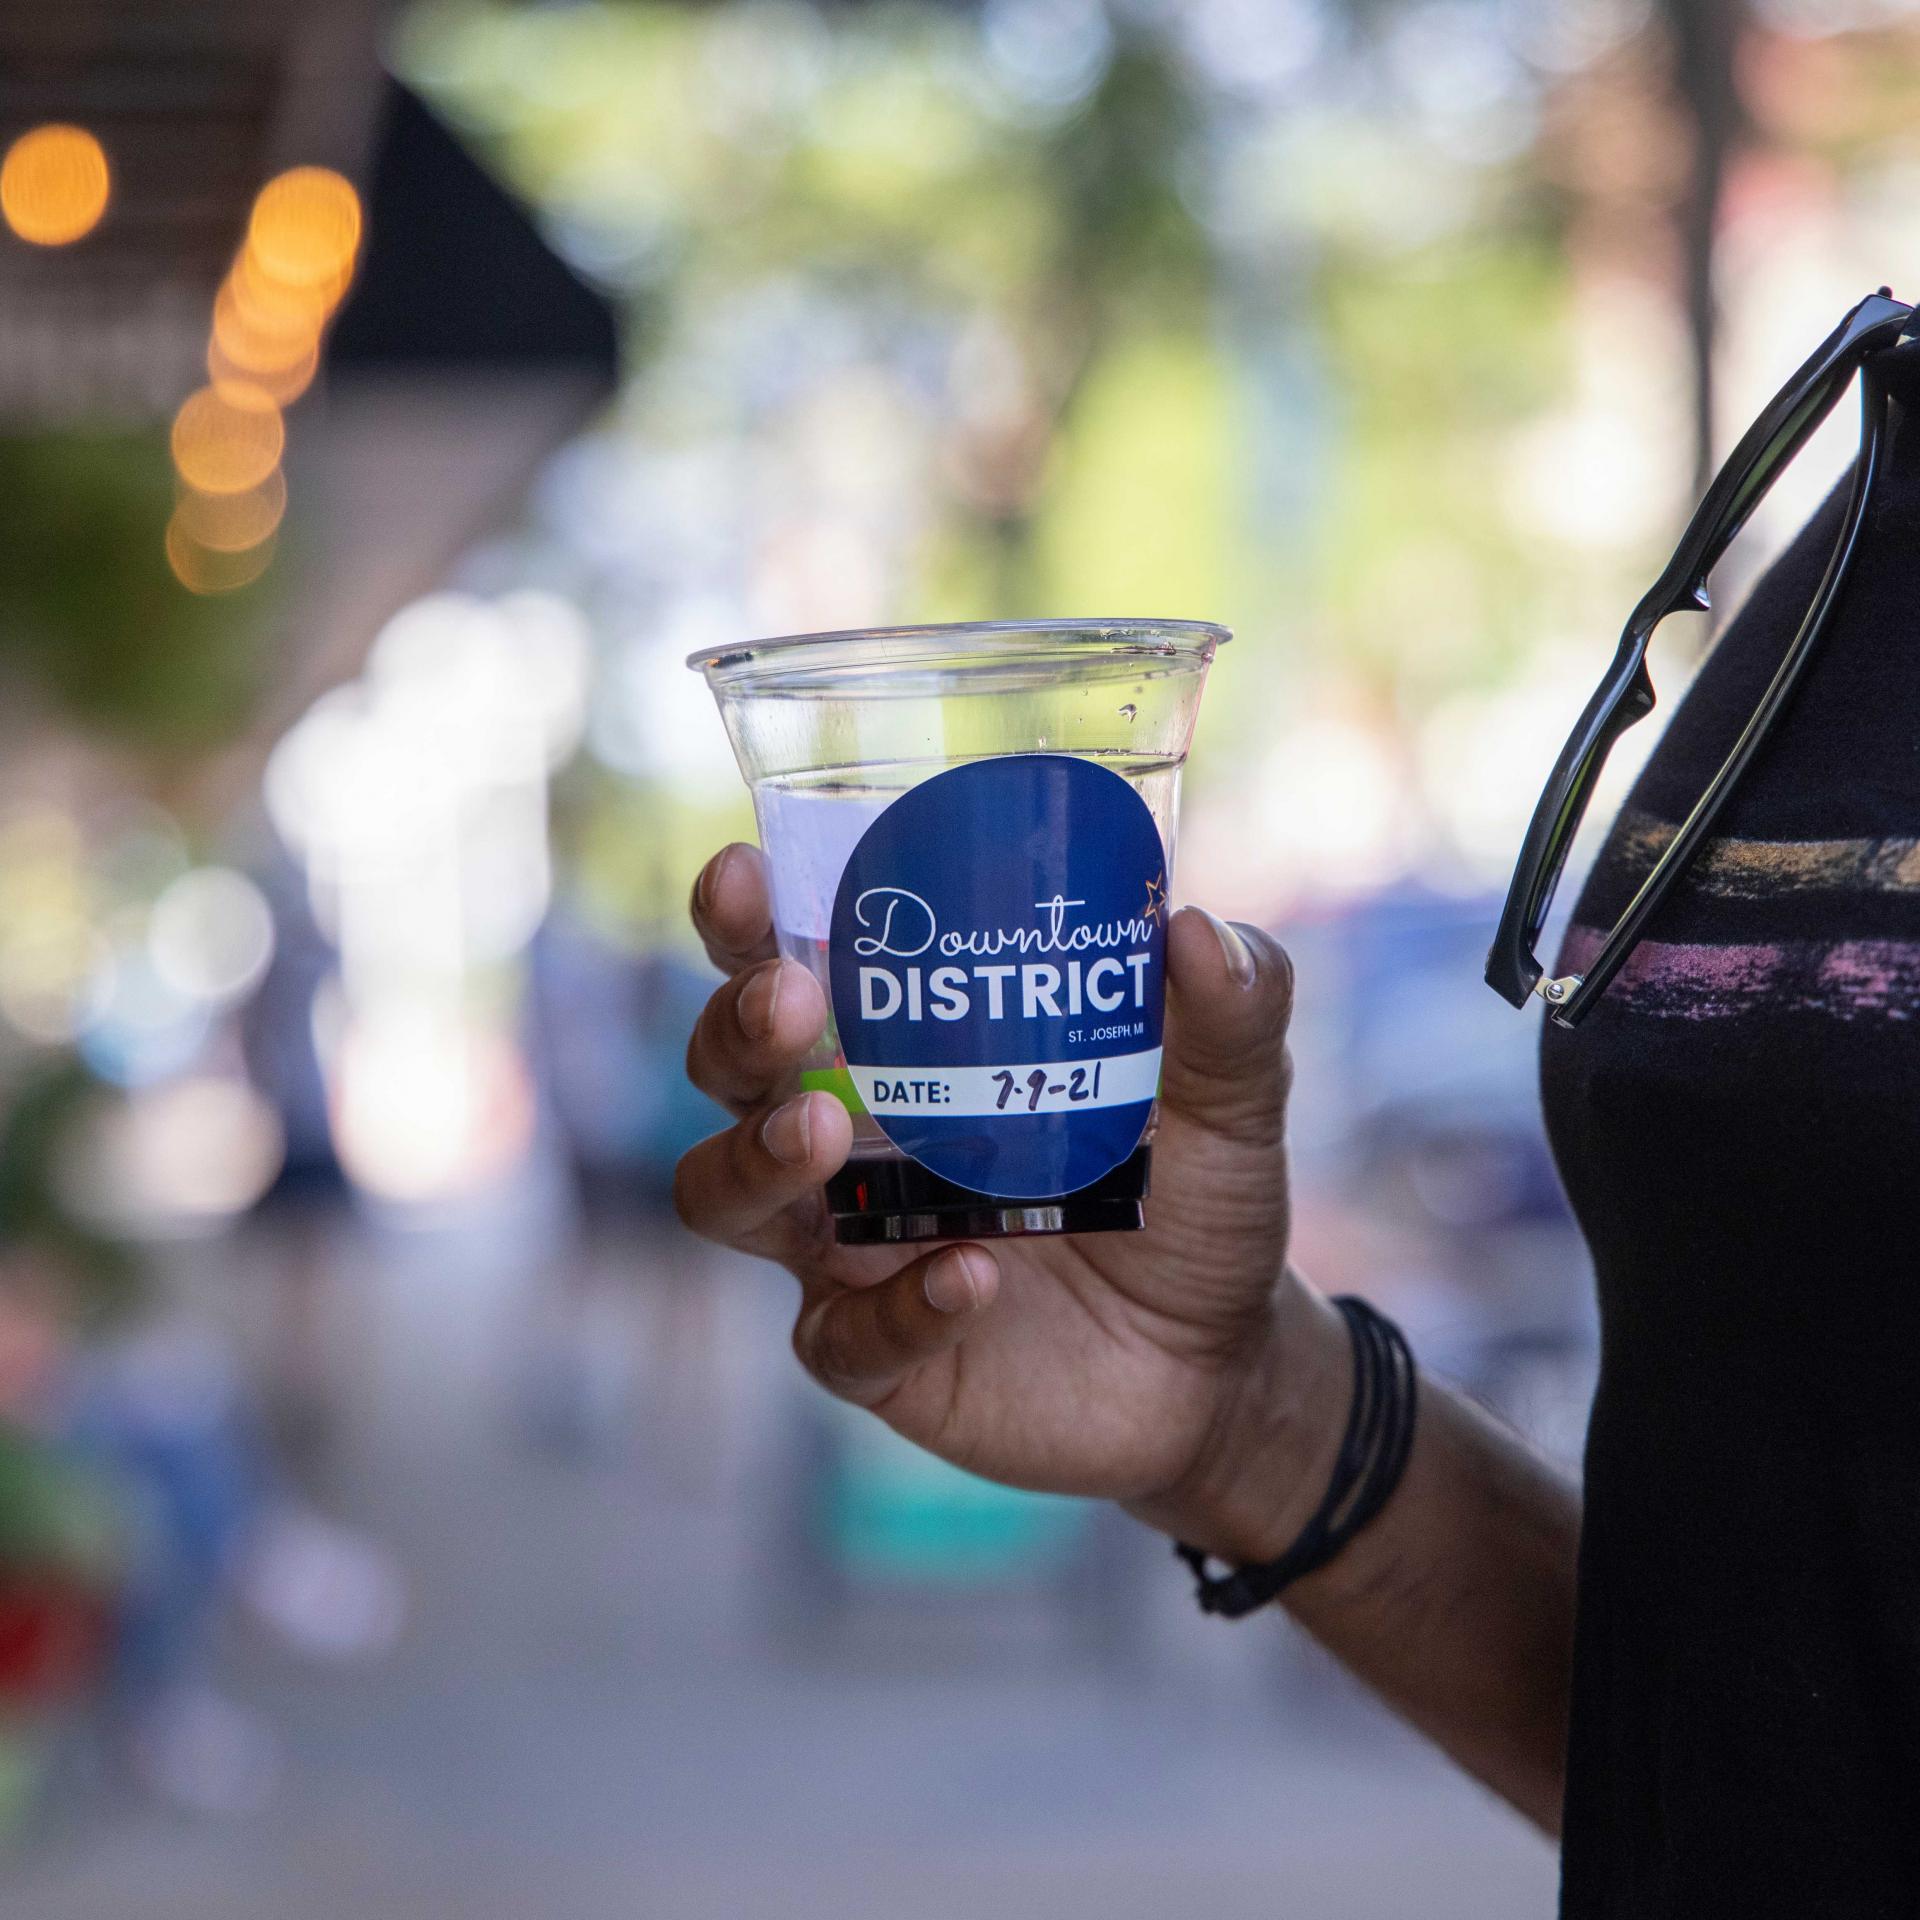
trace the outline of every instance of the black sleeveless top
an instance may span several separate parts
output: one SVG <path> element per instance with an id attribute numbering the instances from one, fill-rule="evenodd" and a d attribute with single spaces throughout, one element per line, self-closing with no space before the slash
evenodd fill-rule
<path id="1" fill-rule="evenodd" d="M 1547 1028 L 1542 1076 L 1552 1145 L 1597 1270 L 1604 1345 L 1589 1443 L 1563 1871 L 1567 1920 L 1869 1920 L 1920 1917 L 1920 414 L 1903 423 L 1841 615 L 1786 718 L 1626 969 L 1577 1032 Z M 1637 786 L 1578 904 L 1557 972 L 1576 971 L 1733 742 L 1811 597 L 1840 515 L 1836 497 L 1761 584 L 1705 665 Z"/>

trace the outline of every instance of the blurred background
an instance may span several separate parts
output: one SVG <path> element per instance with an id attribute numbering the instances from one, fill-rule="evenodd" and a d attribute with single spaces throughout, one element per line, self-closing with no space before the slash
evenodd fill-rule
<path id="1" fill-rule="evenodd" d="M 1586 1278 L 1534 1117 L 1533 1030 L 1479 984 L 1495 897 L 1547 764 L 1711 458 L 1848 304 L 1920 256 L 1920 24 L 1907 0 L 430 0 L 5 0 L 0 6 L 0 1901 L 23 1920 L 740 1915 L 1546 1915 L 1550 1850 L 1393 1726 L 1280 1621 L 1234 1631 L 1200 1620 L 1164 1545 L 1099 1508 L 1003 1493 L 927 1462 L 813 1393 L 786 1358 L 790 1282 L 687 1241 L 666 1206 L 672 1158 L 720 1118 L 679 1077 L 705 978 L 681 916 L 693 873 L 752 816 L 689 649 L 762 633 L 902 620 L 1130 612 L 1229 622 L 1187 781 L 1177 892 L 1281 930 L 1299 960 L 1299 1259 L 1322 1284 L 1379 1296 L 1431 1360 L 1572 1461 L 1593 1371 Z M 1726 570 L 1729 604 L 1848 457 L 1844 418 L 1793 473 Z M 1662 632 L 1655 667 L 1670 704 L 1708 635 L 1700 620 Z"/>

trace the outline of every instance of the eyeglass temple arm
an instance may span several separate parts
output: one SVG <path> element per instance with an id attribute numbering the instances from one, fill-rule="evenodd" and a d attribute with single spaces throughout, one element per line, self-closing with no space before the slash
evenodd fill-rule
<path id="1" fill-rule="evenodd" d="M 1860 301 L 1774 396 L 1728 455 L 1692 515 L 1664 571 L 1636 609 L 1628 630 L 1643 626 L 1647 637 L 1666 614 L 1683 610 L 1708 610 L 1708 578 L 1778 475 L 1831 413 L 1859 365 L 1870 353 L 1895 345 L 1914 310 L 1882 290 Z"/>
<path id="2" fill-rule="evenodd" d="M 1643 928 L 1690 863 L 1736 785 L 1790 700 L 1830 619 L 1849 572 L 1886 445 L 1887 413 L 1885 388 L 1869 368 L 1863 380 L 1861 447 L 1854 467 L 1843 523 L 1813 600 L 1759 704 L 1709 786 L 1662 853 L 1618 921 L 1575 984 L 1563 988 L 1550 1016 L 1561 1026 L 1575 1027 L 1606 989 L 1638 941 Z"/>
<path id="3" fill-rule="evenodd" d="M 1486 982 L 1511 1003 L 1523 1007 L 1546 973 L 1534 950 L 1591 789 L 1616 739 L 1654 708 L 1656 696 L 1644 661 L 1653 630 L 1672 611 L 1708 609 L 1707 578 L 1776 476 L 1835 406 L 1854 367 L 1870 352 L 1895 343 L 1913 310 L 1881 291 L 1858 303 L 1769 403 L 1731 452 L 1693 513 L 1667 565 L 1628 619 L 1608 673 L 1588 702 L 1555 765 L 1528 828 L 1487 962 Z"/>
<path id="4" fill-rule="evenodd" d="M 1554 767 L 1527 829 L 1512 883 L 1487 957 L 1486 982 L 1516 1007 L 1524 1006 L 1546 971 L 1534 950 L 1592 786 L 1617 737 L 1653 709 L 1656 697 L 1644 664 L 1651 625 L 1640 630 L 1638 608 L 1622 636 L 1606 677 L 1588 701 Z"/>

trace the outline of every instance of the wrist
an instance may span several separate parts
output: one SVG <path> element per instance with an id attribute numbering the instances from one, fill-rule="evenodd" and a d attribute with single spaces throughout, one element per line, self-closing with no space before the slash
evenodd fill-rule
<path id="1" fill-rule="evenodd" d="M 1148 1524 L 1233 1565 L 1274 1560 L 1291 1546 L 1320 1504 L 1338 1456 L 1353 1389 L 1353 1340 L 1338 1310 L 1289 1268 L 1276 1285 L 1259 1332 L 1224 1388 L 1212 1431 L 1189 1473 L 1163 1495 L 1128 1508 Z"/>

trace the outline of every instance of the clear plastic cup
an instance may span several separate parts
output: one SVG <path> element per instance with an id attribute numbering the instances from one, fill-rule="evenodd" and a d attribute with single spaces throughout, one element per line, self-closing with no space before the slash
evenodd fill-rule
<path id="1" fill-rule="evenodd" d="M 854 1243 L 1139 1228 L 1148 1185 L 1164 989 L 1164 944 L 1179 787 L 1207 670 L 1227 630 L 1203 621 L 1104 619 L 891 628 L 792 636 L 697 653 L 687 661 L 711 685 L 753 800 L 770 872 L 778 947 L 819 977 L 834 1017 L 802 1080 L 839 1096 L 855 1120 L 852 1157 L 828 1188 L 838 1239 Z"/>

